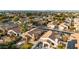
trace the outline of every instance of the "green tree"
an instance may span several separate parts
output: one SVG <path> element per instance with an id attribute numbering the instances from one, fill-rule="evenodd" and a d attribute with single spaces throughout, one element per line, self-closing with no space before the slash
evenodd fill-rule
<path id="1" fill-rule="evenodd" d="M 18 21 L 19 19 L 19 17 L 18 16 L 14 16 L 13 21 Z"/>
<path id="2" fill-rule="evenodd" d="M 28 26 L 27 23 L 23 23 L 20 25 L 20 29 L 22 33 L 27 31 L 28 30 Z"/>
<path id="3" fill-rule="evenodd" d="M 29 43 L 23 45 L 22 44 L 21 49 L 28 49 L 32 48 L 33 44 Z"/>
<path id="4" fill-rule="evenodd" d="M 58 49 L 64 49 L 64 48 L 63 44 L 59 44 L 58 47 Z"/>

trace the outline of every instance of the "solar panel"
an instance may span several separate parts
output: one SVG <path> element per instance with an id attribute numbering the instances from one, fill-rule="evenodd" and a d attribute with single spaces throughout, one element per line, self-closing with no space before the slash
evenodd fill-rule
<path id="1" fill-rule="evenodd" d="M 71 40 L 73 41 L 69 41 L 67 45 L 67 48 L 70 49 L 76 49 L 75 45 L 77 42 L 77 40 Z"/>

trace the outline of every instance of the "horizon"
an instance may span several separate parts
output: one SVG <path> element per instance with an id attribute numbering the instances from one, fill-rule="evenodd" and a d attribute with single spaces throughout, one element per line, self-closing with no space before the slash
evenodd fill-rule
<path id="1" fill-rule="evenodd" d="M 31 11 L 36 12 L 79 12 L 79 10 L 0 10 L 0 12 L 9 12 L 7 11 L 15 12 L 13 11 L 17 12 L 21 11 L 26 12 L 24 11 L 29 12 L 27 11 L 33 12 Z"/>

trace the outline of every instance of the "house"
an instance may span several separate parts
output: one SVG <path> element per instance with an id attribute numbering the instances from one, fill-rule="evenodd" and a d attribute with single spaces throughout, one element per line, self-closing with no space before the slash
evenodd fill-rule
<path id="1" fill-rule="evenodd" d="M 51 22 L 47 24 L 47 27 L 50 29 L 54 29 L 55 28 L 55 24 L 54 26 L 53 22 Z"/>
<path id="2" fill-rule="evenodd" d="M 38 40 L 40 36 L 41 36 L 44 31 L 42 29 L 34 28 L 22 34 L 21 36 L 27 40 L 27 42 L 29 41 L 33 41 L 31 42 Z"/>
<path id="3" fill-rule="evenodd" d="M 47 19 L 48 19 L 49 22 L 53 20 L 53 16 L 52 15 L 48 15 Z"/>
<path id="4" fill-rule="evenodd" d="M 12 38 L 11 38 L 8 36 L 3 36 L 2 38 L 1 36 L 0 43 L 1 44 L 5 44 L 9 43 L 13 41 Z"/>
<path id="5" fill-rule="evenodd" d="M 27 42 L 24 40 L 22 40 L 16 43 L 17 48 L 18 48 L 25 43 Z"/>
<path id="6" fill-rule="evenodd" d="M 14 35 L 18 36 L 17 35 L 17 33 L 16 32 L 12 30 L 8 30 L 7 34 L 11 36 Z"/>
<path id="7" fill-rule="evenodd" d="M 74 23 L 75 31 L 79 32 L 79 17 L 75 18 L 74 19 Z"/>
<path id="8" fill-rule="evenodd" d="M 20 34 L 20 29 L 18 25 L 19 24 L 14 24 L 14 23 L 10 21 L 8 22 L 2 23 L 1 22 L 0 27 L 5 29 L 7 32 L 12 32 L 10 31 L 15 32 L 17 33 L 15 34 Z"/>
<path id="9" fill-rule="evenodd" d="M 4 42 L 1 38 L 0 40 L 0 44 L 3 44 Z"/>
<path id="10" fill-rule="evenodd" d="M 65 19 L 64 23 L 68 26 L 70 26 L 72 19 L 68 17 L 68 18 Z"/>
<path id="11" fill-rule="evenodd" d="M 75 32 L 79 32 L 79 24 L 74 24 Z"/>
<path id="12" fill-rule="evenodd" d="M 58 39 L 56 38 L 55 37 L 54 33 L 52 31 L 48 31 L 40 37 L 41 42 L 43 42 L 43 47 L 48 48 L 50 48 L 50 44 L 51 42 L 54 46 L 55 47 L 59 46 L 58 45 Z"/>
<path id="13" fill-rule="evenodd" d="M 43 43 L 39 41 L 37 42 L 36 43 L 36 44 L 32 46 L 32 49 L 43 49 Z"/>
<path id="14" fill-rule="evenodd" d="M 74 24 L 79 24 L 79 17 L 75 18 L 74 19 Z"/>
<path id="15" fill-rule="evenodd" d="M 62 22 L 59 26 L 59 30 L 63 31 L 64 30 L 68 30 L 68 26 L 67 26 L 63 23 Z"/>
<path id="16" fill-rule="evenodd" d="M 16 15 L 11 13 L 6 13 L 6 15 L 10 17 L 14 17 Z"/>

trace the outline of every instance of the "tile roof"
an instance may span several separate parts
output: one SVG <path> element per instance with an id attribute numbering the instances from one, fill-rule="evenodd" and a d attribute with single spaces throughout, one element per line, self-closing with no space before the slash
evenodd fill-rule
<path id="1" fill-rule="evenodd" d="M 79 40 L 79 33 L 73 33 L 75 34 L 71 34 L 70 38 L 72 38 L 78 40 Z"/>
<path id="2" fill-rule="evenodd" d="M 31 34 L 37 35 L 42 33 L 44 31 L 42 29 L 34 28 L 31 30 L 27 32 L 31 35 L 33 35 Z"/>
<path id="3" fill-rule="evenodd" d="M 40 35 L 44 32 L 43 31 L 42 29 L 34 28 L 22 34 L 23 37 L 27 35 L 30 35 L 31 38 L 33 35 L 37 38 L 41 36 Z"/>
<path id="4" fill-rule="evenodd" d="M 3 27 L 9 29 L 13 28 L 18 26 L 19 25 L 12 23 L 14 22 L 9 21 L 11 22 L 2 23 L 1 22 L 0 27 Z"/>
<path id="5" fill-rule="evenodd" d="M 14 31 L 17 33 L 20 33 L 20 28 L 19 27 L 15 27 L 15 28 L 10 29 Z"/>
<path id="6" fill-rule="evenodd" d="M 55 37 L 53 31 L 48 31 L 40 38 L 49 38 L 54 40 Z"/>

